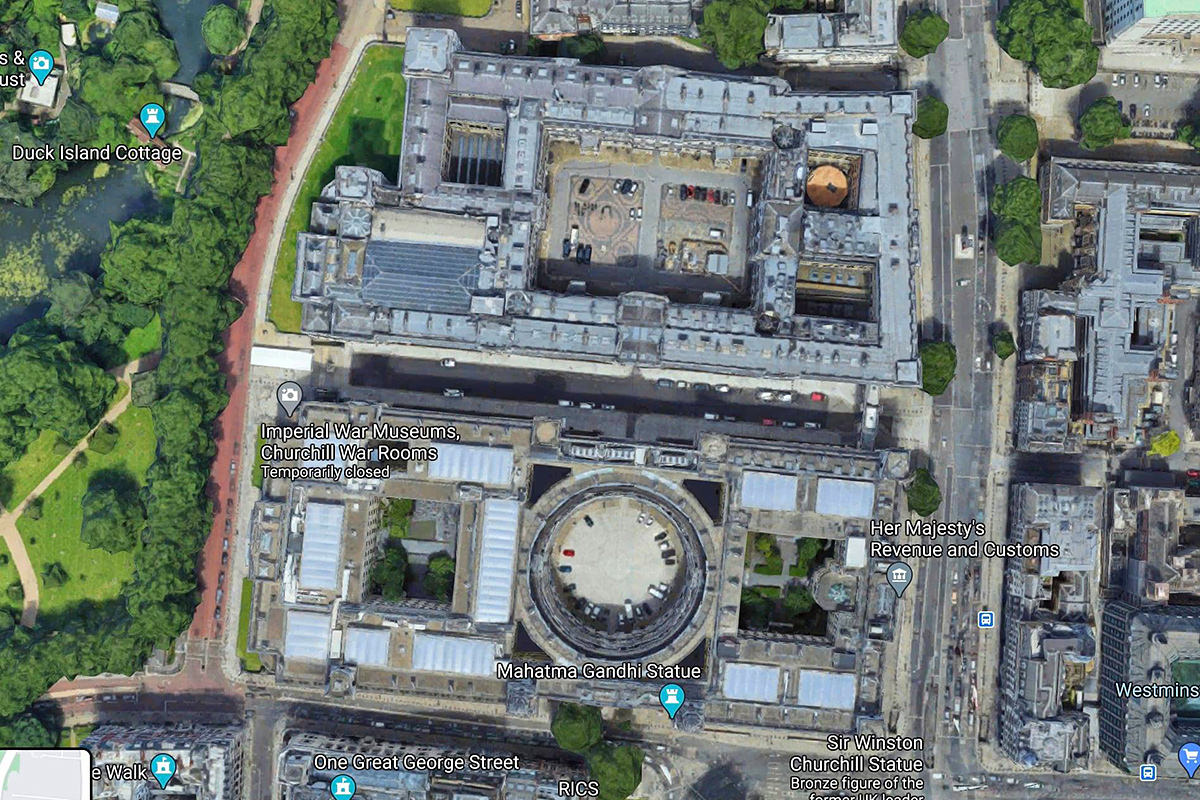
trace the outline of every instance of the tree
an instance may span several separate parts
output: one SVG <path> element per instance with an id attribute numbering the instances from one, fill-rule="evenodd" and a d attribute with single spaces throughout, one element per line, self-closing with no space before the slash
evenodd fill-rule
<path id="1" fill-rule="evenodd" d="M 756 63 L 763 52 L 763 37 L 767 22 L 767 4 L 762 0 L 713 0 L 704 7 L 699 28 L 701 41 L 714 52 L 723 65 L 731 70 Z"/>
<path id="2" fill-rule="evenodd" d="M 129 474 L 110 471 L 102 471 L 92 478 L 82 500 L 83 517 L 79 539 L 90 547 L 102 549 L 111 553 L 123 552 L 133 550 L 139 542 L 146 524 L 146 512 L 138 493 L 139 488 L 135 479 Z"/>
<path id="3" fill-rule="evenodd" d="M 456 561 L 443 551 L 432 555 L 428 562 L 424 583 L 425 589 L 439 602 L 449 602 L 453 592 L 455 577 Z"/>
<path id="4" fill-rule="evenodd" d="M 1041 202 L 1040 188 L 1036 180 L 1021 176 L 995 187 L 991 199 L 991 209 L 998 218 L 1017 222 L 1037 224 L 1039 219 Z"/>
<path id="5" fill-rule="evenodd" d="M 414 506 L 413 500 L 408 498 L 386 498 L 383 503 L 381 514 L 381 521 L 384 527 L 388 529 L 390 537 L 402 539 L 407 537 Z"/>
<path id="6" fill-rule="evenodd" d="M 57 732 L 49 730 L 39 718 L 30 713 L 23 713 L 7 719 L 0 720 L 0 747 L 13 747 L 43 749 L 54 748 L 58 746 L 58 737 Z"/>
<path id="7" fill-rule="evenodd" d="M 920 468 L 915 471 L 914 476 L 906 490 L 908 507 L 910 511 L 924 517 L 928 517 L 934 513 L 941 504 L 942 496 L 937 482 L 926 468 Z"/>
<path id="8" fill-rule="evenodd" d="M 1036 123 L 1033 118 L 1020 114 L 1012 114 L 1004 117 L 997 128 L 997 138 L 1000 150 L 1011 159 L 1019 163 L 1029 160 L 1037 151 L 1039 143 L 1039 135 Z"/>
<path id="9" fill-rule="evenodd" d="M 1181 125 L 1177 131 L 1176 138 L 1188 144 L 1194 148 L 1200 151 L 1200 116 L 1190 121 Z"/>
<path id="10" fill-rule="evenodd" d="M 1103 96 L 1092 102 L 1084 111 L 1078 120 L 1081 136 L 1081 144 L 1085 149 L 1094 150 L 1109 146 L 1117 139 L 1129 137 L 1130 126 L 1125 123 L 1116 100 L 1109 96 Z"/>
<path id="11" fill-rule="evenodd" d="M 1092 42 L 1092 29 L 1082 17 L 1081 6 L 1070 0 L 1013 0 L 1006 5 L 997 22 L 997 38 L 1002 48 L 1015 59 L 1030 63 L 1037 72 L 1044 86 L 1051 88 L 1064 88 L 1085 83 L 1096 74 L 1099 52 Z"/>
<path id="12" fill-rule="evenodd" d="M 1181 445 L 1181 439 L 1178 433 L 1173 430 L 1168 430 L 1153 437 L 1151 441 L 1150 454 L 1163 458 L 1169 457 L 1177 452 Z"/>
<path id="13" fill-rule="evenodd" d="M 907 15 L 899 40 L 900 46 L 912 57 L 921 58 L 935 51 L 948 34 L 949 28 L 948 22 L 933 10 L 923 9 Z"/>
<path id="14" fill-rule="evenodd" d="M 773 602 L 751 588 L 744 588 L 741 594 L 739 622 L 740 627 L 751 630 L 762 630 L 767 628 L 773 608 Z"/>
<path id="15" fill-rule="evenodd" d="M 370 579 L 373 590 L 389 601 L 398 601 L 406 598 L 405 585 L 407 578 L 408 557 L 405 548 L 397 542 L 392 541 L 385 547 L 383 555 L 371 570 Z"/>
<path id="16" fill-rule="evenodd" d="M 603 62 L 605 53 L 605 43 L 600 35 L 592 32 L 566 38 L 560 41 L 560 51 L 564 56 L 579 59 L 582 63 L 598 64 Z"/>
<path id="17" fill-rule="evenodd" d="M 1040 229 L 1021 222 L 1009 220 L 1002 220 L 999 225 L 996 240 L 996 255 L 1005 263 L 1012 266 L 1024 263 L 1038 264 L 1041 260 L 1042 246 Z"/>
<path id="18" fill-rule="evenodd" d="M 1005 360 L 1012 356 L 1016 351 L 1016 347 L 1013 335 L 1009 330 L 999 330 L 993 336 L 991 342 L 993 350 L 1000 359 Z"/>
<path id="19" fill-rule="evenodd" d="M 583 754 L 598 744 L 602 738 L 603 724 L 599 708 L 566 702 L 558 704 L 552 719 L 551 731 L 559 747 L 569 752 Z"/>
<path id="20" fill-rule="evenodd" d="M 632 745 L 615 746 L 605 743 L 593 748 L 589 753 L 587 759 L 591 777 L 599 784 L 598 800 L 624 800 L 632 795 L 641 783 L 643 752 L 638 748 Z"/>
<path id="21" fill-rule="evenodd" d="M 920 356 L 922 368 L 923 391 L 931 395 L 936 396 L 943 394 L 954 376 L 957 364 L 956 349 L 953 344 L 946 342 L 926 342 L 920 346 Z"/>
<path id="22" fill-rule="evenodd" d="M 948 121 L 948 108 L 946 104 L 937 98 L 928 96 L 921 99 L 918 104 L 916 120 L 913 125 L 913 133 L 921 138 L 930 139 L 945 133 Z"/>
<path id="23" fill-rule="evenodd" d="M 238 10 L 230 6 L 219 3 L 210 8 L 204 15 L 201 26 L 201 33 L 207 48 L 216 55 L 229 55 L 240 45 L 245 33 L 245 20 Z"/>
<path id="24" fill-rule="evenodd" d="M 803 616 L 811 610 L 814 604 L 814 599 L 808 588 L 792 585 L 787 588 L 782 599 L 782 608 L 789 617 L 793 619 Z"/>

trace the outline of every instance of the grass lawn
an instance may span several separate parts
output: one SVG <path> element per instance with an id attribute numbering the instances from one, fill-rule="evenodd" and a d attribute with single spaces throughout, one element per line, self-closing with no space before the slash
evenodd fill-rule
<path id="1" fill-rule="evenodd" d="M 22 457 L 11 463 L 0 473 L 0 502 L 7 508 L 15 507 L 29 494 L 62 458 L 62 454 L 54 452 L 55 445 L 61 440 L 55 431 L 43 431 L 27 449 Z"/>
<path id="2" fill-rule="evenodd" d="M 122 346 L 125 356 L 126 363 L 133 361 L 155 351 L 160 350 L 162 329 L 160 317 L 156 314 L 147 325 L 130 330 Z"/>
<path id="3" fill-rule="evenodd" d="M 260 657 L 257 653 L 247 651 L 248 630 L 252 605 L 252 581 L 248 578 L 243 579 L 238 628 L 238 651 L 244 670 L 251 672 L 260 672 L 263 667 Z"/>
<path id="4" fill-rule="evenodd" d="M 491 7 L 491 0 L 390 0 L 391 7 L 398 10 L 419 13 L 452 15 L 472 17 L 481 17 L 487 14 Z"/>
<path id="5" fill-rule="evenodd" d="M 272 279 L 269 319 L 282 332 L 300 332 L 301 306 L 290 299 L 290 293 L 294 277 L 297 235 L 308 227 L 312 203 L 317 200 L 323 187 L 333 179 L 336 166 L 344 165 L 364 165 L 380 170 L 391 182 L 396 180 L 401 147 L 405 86 L 402 76 L 404 49 L 396 46 L 374 45 L 365 51 L 353 78 L 331 120 L 322 142 L 306 172 L 287 221 Z M 465 3 L 476 3 L 484 0 L 460 0 Z"/>
<path id="6" fill-rule="evenodd" d="M 257 436 L 254 454 L 253 470 L 251 479 L 253 487 L 261 489 L 264 481 L 261 467 L 266 463 L 262 457 L 262 449 L 265 441 L 261 435 Z"/>
<path id="7" fill-rule="evenodd" d="M 118 443 L 111 453 L 103 455 L 88 450 L 85 465 L 73 464 L 45 491 L 42 517 L 36 520 L 24 515 L 17 523 L 40 581 L 46 565 L 60 563 L 70 578 L 63 586 L 54 587 L 40 586 L 40 613 L 57 613 L 85 599 L 103 601 L 119 596 L 121 588 L 133 570 L 134 558 L 132 553 L 112 554 L 102 550 L 88 548 L 79 539 L 82 516 L 81 502 L 90 478 L 102 469 L 128 471 L 141 483 L 155 455 L 155 441 L 151 415 L 148 409 L 130 406 L 114 423 L 120 434 Z"/>

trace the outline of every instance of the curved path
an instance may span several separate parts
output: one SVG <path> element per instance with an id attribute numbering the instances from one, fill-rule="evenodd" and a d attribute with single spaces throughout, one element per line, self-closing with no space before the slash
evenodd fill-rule
<path id="1" fill-rule="evenodd" d="M 21 622 L 23 626 L 32 628 L 36 622 L 39 606 L 39 590 L 36 572 L 17 528 L 17 521 L 33 500 L 41 496 L 72 464 L 78 454 L 86 449 L 91 436 L 102 424 L 114 422 L 130 405 L 132 391 L 126 391 L 125 395 L 110 407 L 98 423 L 82 438 L 17 506 L 0 514 L 0 535 L 4 540 L 11 554 L 21 582 L 24 598 Z M 139 370 L 141 361 L 136 361 L 119 368 L 118 381 L 130 390 L 130 376 Z"/>

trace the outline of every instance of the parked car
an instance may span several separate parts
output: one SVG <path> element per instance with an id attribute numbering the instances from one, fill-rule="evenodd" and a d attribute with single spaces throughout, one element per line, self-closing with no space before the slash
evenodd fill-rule
<path id="1" fill-rule="evenodd" d="M 591 182 L 591 178 L 584 178 L 579 186 L 578 193 L 582 195 L 586 194 L 590 187 Z"/>
<path id="2" fill-rule="evenodd" d="M 571 253 L 572 246 L 570 238 L 565 237 L 562 241 L 562 256 L 564 259 L 569 257 Z"/>
<path id="3" fill-rule="evenodd" d="M 558 572 L 566 574 L 572 572 L 572 567 L 569 565 L 563 565 L 558 567 Z"/>
<path id="4" fill-rule="evenodd" d="M 443 391 L 443 395 L 448 398 L 462 398 L 464 395 L 462 390 L 453 388 L 445 388 Z"/>
<path id="5" fill-rule="evenodd" d="M 452 368 L 456 367 L 457 361 L 453 358 L 445 358 L 440 361 L 442 367 L 448 368 Z"/>
<path id="6" fill-rule="evenodd" d="M 583 247 L 584 254 L 582 263 L 586 265 L 591 263 L 592 257 L 592 246 L 593 245 L 589 244 Z"/>
<path id="7" fill-rule="evenodd" d="M 775 419 L 769 418 L 764 418 L 762 421 L 762 425 L 767 427 L 773 426 L 777 424 Z"/>
<path id="8" fill-rule="evenodd" d="M 815 391 L 810 394 L 810 400 L 817 402 L 823 402 L 827 399 L 827 395 L 819 391 Z"/>

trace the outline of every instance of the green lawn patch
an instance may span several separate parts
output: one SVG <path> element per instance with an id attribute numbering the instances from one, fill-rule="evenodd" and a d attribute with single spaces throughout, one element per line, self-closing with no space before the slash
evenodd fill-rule
<path id="1" fill-rule="evenodd" d="M 253 587 L 251 579 L 245 578 L 242 585 L 238 627 L 238 653 L 244 669 L 249 672 L 260 672 L 263 667 L 260 656 L 256 653 L 247 651 L 247 644 L 252 601 Z"/>
<path id="2" fill-rule="evenodd" d="M 779 587 L 769 586 L 758 586 L 753 589 L 761 596 L 770 599 L 778 599 L 781 597 L 782 591 Z"/>
<path id="3" fill-rule="evenodd" d="M 162 329 L 160 316 L 155 314 L 151 321 L 144 326 L 130 330 L 122 345 L 126 363 L 131 362 L 160 349 L 161 345 Z"/>
<path id="4" fill-rule="evenodd" d="M 120 446 L 106 454 L 88 451 L 61 475 L 42 495 L 44 511 L 38 520 L 25 515 L 18 521 L 18 527 L 42 584 L 40 591 L 40 612 L 44 614 L 62 611 L 83 600 L 102 601 L 118 597 L 122 586 L 133 572 L 135 554 L 131 552 L 112 553 L 87 547 L 79 538 L 82 519 L 82 499 L 91 478 L 102 470 L 114 470 L 130 475 L 143 485 L 146 471 L 154 459 L 156 447 L 151 414 L 148 409 L 131 407 L 113 422 L 119 433 Z M 65 573 L 66 581 L 60 583 L 60 576 Z"/>
<path id="5" fill-rule="evenodd" d="M 256 441 L 251 482 L 254 487 L 261 489 L 263 485 L 263 481 L 262 466 L 266 463 L 262 456 L 262 451 L 265 441 L 261 435 L 258 435 Z"/>
<path id="6" fill-rule="evenodd" d="M 43 431 L 28 448 L 21 458 L 9 464 L 0 474 L 0 502 L 7 508 L 15 507 L 30 493 L 61 459 L 63 454 L 55 452 L 56 445 L 61 441 L 57 433 L 53 431 Z"/>
<path id="7" fill-rule="evenodd" d="M 396 46 L 374 45 L 365 51 L 352 81 L 334 114 L 323 140 L 305 174 L 294 205 L 289 214 L 272 279 L 269 319 L 280 331 L 297 333 L 300 329 L 302 307 L 291 299 L 291 289 L 295 275 L 296 241 L 298 234 L 307 229 L 312 205 L 319 197 L 323 187 L 333 179 L 336 167 L 340 165 L 365 165 L 381 171 L 389 180 L 396 181 L 401 145 L 405 89 L 402 73 L 404 49 Z M 457 0 L 464 6 L 486 0 Z M 418 0 L 422 2 L 440 2 L 444 0 Z"/>
<path id="8" fill-rule="evenodd" d="M 417 13 L 455 15 L 469 17 L 481 17 L 487 14 L 491 7 L 491 0 L 390 0 L 391 7 L 398 10 Z"/>

